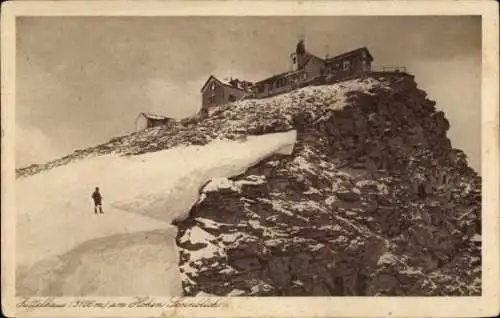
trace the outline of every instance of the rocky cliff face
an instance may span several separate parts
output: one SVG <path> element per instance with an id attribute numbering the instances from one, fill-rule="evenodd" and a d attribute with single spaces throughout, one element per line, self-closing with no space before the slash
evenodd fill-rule
<path id="1" fill-rule="evenodd" d="M 435 110 L 434 103 L 419 89 L 411 76 L 397 76 L 366 79 L 329 86 L 303 89 L 283 97 L 259 101 L 263 105 L 238 118 L 238 108 L 223 107 L 210 115 L 244 120 L 246 134 L 270 132 L 293 128 L 297 129 L 299 139 L 293 155 L 269 158 L 234 178 L 213 180 L 202 189 L 200 200 L 192 209 L 188 218 L 176 224 L 180 230 L 177 237 L 184 292 L 189 296 L 206 293 L 218 295 L 320 296 L 401 295 L 481 295 L 481 179 L 467 165 L 464 154 L 451 146 L 446 134 L 449 124 L 443 113 Z M 259 117 L 255 122 L 245 120 L 249 115 Z"/>
<path id="2" fill-rule="evenodd" d="M 411 75 L 381 75 L 325 86 L 308 87 L 268 99 L 240 101 L 211 109 L 208 114 L 172 123 L 166 126 L 115 138 L 103 145 L 78 151 L 58 160 L 17 170 L 18 178 L 86 157 L 114 153 L 133 155 L 184 145 L 202 145 L 219 138 L 244 139 L 251 135 L 297 130 L 299 139 L 291 156 L 275 156 L 262 161 L 241 175 L 228 179 L 214 179 L 201 189 L 199 202 L 193 206 L 187 219 L 176 222 L 179 230 L 177 237 L 184 292 L 187 296 L 202 294 L 229 295 L 283 296 L 434 295 L 481 295 L 481 179 L 468 166 L 463 152 L 453 148 L 446 134 L 449 124 L 445 117 L 417 86 Z"/>

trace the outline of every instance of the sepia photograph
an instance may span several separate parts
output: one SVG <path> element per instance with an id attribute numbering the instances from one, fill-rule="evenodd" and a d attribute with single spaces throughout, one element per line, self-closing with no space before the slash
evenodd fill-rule
<path id="1" fill-rule="evenodd" d="M 484 18 L 479 14 L 364 15 L 306 14 L 191 14 L 168 15 L 162 15 L 16 15 L 13 42 L 15 78 L 9 97 L 16 103 L 2 110 L 2 139 L 10 134 L 12 178 L 10 209 L 2 208 L 2 222 L 9 214 L 13 256 L 9 261 L 16 307 L 84 307 L 81 302 L 58 303 L 58 298 L 135 297 L 136 307 L 155 307 L 153 297 L 173 299 L 179 304 L 184 299 L 262 299 L 331 298 L 337 301 L 363 296 L 364 300 L 392 297 L 480 297 L 490 293 L 485 291 L 484 254 L 485 216 L 498 224 L 498 207 L 490 205 L 486 213 L 485 196 L 496 202 L 498 193 L 485 195 L 485 183 L 496 189 L 498 167 L 485 167 L 485 145 L 490 157 L 498 154 L 498 136 L 485 142 L 485 119 L 493 120 L 498 134 L 498 99 L 484 108 Z M 130 302 L 117 303 L 89 301 L 88 307 L 129 307 Z M 2 170 L 2 198 L 5 190 Z M 2 278 L 6 266 L 2 260 Z"/>

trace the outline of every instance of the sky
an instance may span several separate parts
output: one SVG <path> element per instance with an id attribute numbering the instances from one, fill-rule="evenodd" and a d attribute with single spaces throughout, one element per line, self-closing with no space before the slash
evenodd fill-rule
<path id="1" fill-rule="evenodd" d="M 448 134 L 454 147 L 461 149 L 468 155 L 471 166 L 479 173 L 481 160 L 480 138 L 481 66 L 481 18 L 472 16 L 336 17 L 239 17 L 21 17 L 17 19 L 16 43 L 16 165 L 20 167 L 35 163 L 41 163 L 134 131 L 134 122 L 139 112 L 151 112 L 176 118 L 187 117 L 197 112 L 201 105 L 200 89 L 211 73 L 222 79 L 232 77 L 255 81 L 290 69 L 289 56 L 300 38 L 304 36 L 307 50 L 321 57 L 335 55 L 364 46 L 368 47 L 374 58 L 373 66 L 404 66 L 414 75 L 419 87 L 427 92 L 430 99 L 437 101 L 437 108 L 444 111 L 452 126 Z"/>

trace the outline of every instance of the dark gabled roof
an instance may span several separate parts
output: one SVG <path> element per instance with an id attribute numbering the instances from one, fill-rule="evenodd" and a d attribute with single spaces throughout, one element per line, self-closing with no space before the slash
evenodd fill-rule
<path id="1" fill-rule="evenodd" d="M 369 56 L 370 61 L 373 61 L 373 58 L 371 54 L 367 48 L 366 47 L 362 47 L 357 49 L 329 58 L 324 61 L 328 62 L 344 58 L 350 55 L 352 55 L 360 53 L 364 51 L 365 53 L 366 51 L 368 58 Z"/>
<path id="2" fill-rule="evenodd" d="M 299 71 L 289 71 L 275 75 L 272 76 L 257 82 L 255 82 L 255 86 L 262 83 L 272 81 L 292 75 L 301 72 L 301 70 L 297 70 Z"/>
<path id="3" fill-rule="evenodd" d="M 233 86 L 229 84 L 223 82 L 215 77 L 216 76 L 210 75 L 209 77 L 203 86 L 202 85 L 201 92 L 203 92 L 209 83 L 212 79 L 214 80 L 221 85 L 224 86 L 235 89 L 245 92 L 246 92 L 245 90 L 238 87 Z"/>
<path id="4" fill-rule="evenodd" d="M 325 62 L 325 60 L 309 52 L 306 52 L 305 55 L 306 56 L 304 62 L 298 67 L 303 67 L 313 59 L 313 58 L 322 61 L 320 62 Z M 294 55 L 296 53 L 292 53 L 290 56 Z"/>
<path id="5" fill-rule="evenodd" d="M 219 83 L 220 85 L 224 85 L 225 84 L 214 76 L 212 75 L 211 74 L 204 84 L 201 89 L 201 92 L 203 92 L 209 83 L 212 79 Z"/>
<path id="6" fill-rule="evenodd" d="M 315 55 L 308 52 L 307 53 L 308 58 L 307 61 L 303 64 L 305 65 L 313 58 L 315 58 L 323 62 L 324 62 L 324 59 L 321 58 Z"/>
<path id="7" fill-rule="evenodd" d="M 272 76 L 264 79 L 257 82 L 255 82 L 255 85 L 265 82 L 276 80 L 276 79 L 284 77 L 289 74 L 293 72 L 290 71 L 289 71 L 275 75 Z"/>

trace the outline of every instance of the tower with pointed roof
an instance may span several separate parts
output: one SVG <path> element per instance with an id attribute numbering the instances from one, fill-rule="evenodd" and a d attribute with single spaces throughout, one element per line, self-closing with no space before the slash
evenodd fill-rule
<path id="1" fill-rule="evenodd" d="M 308 55 L 306 49 L 305 42 L 303 38 L 301 38 L 298 43 L 297 43 L 295 52 L 290 55 L 290 58 L 292 66 L 292 70 L 295 71 L 302 69 L 306 63 L 308 59 Z"/>

